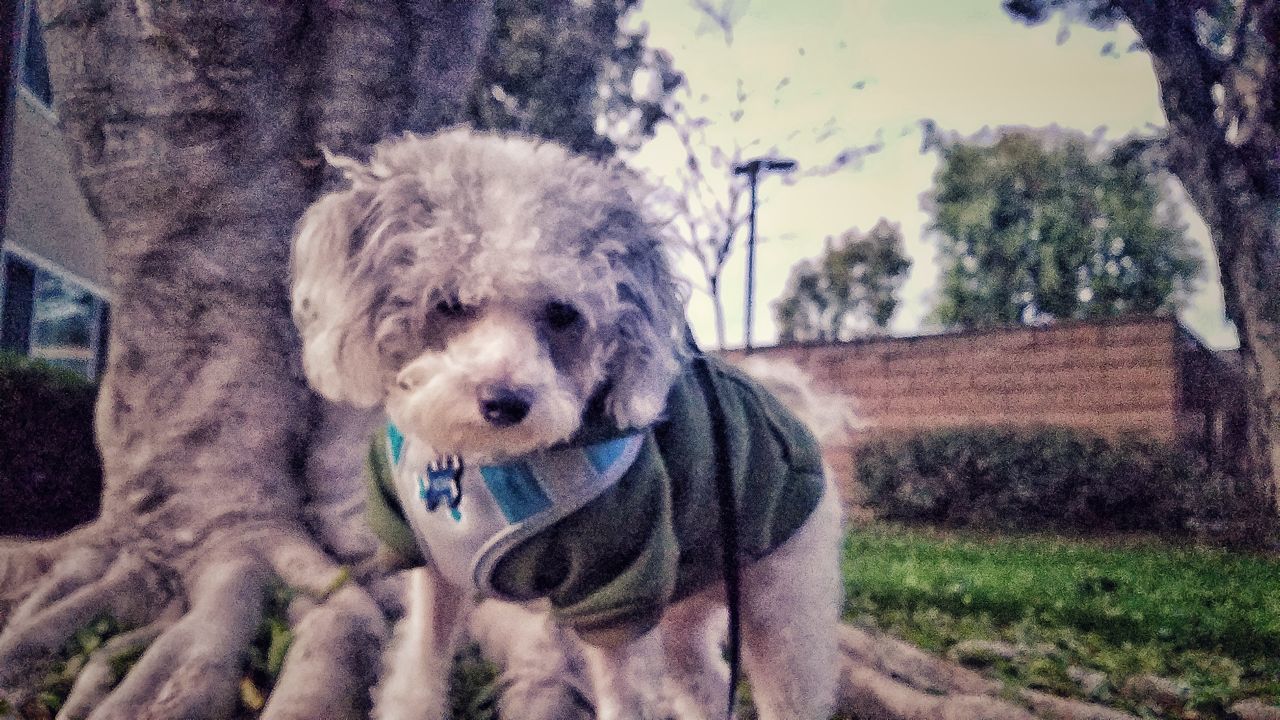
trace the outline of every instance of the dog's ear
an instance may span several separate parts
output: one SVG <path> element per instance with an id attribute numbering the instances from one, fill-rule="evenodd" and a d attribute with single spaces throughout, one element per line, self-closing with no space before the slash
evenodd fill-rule
<path id="1" fill-rule="evenodd" d="M 360 229 L 369 216 L 374 194 L 357 182 L 353 188 L 328 194 L 312 205 L 300 220 L 295 233 L 291 257 L 293 319 L 302 336 L 304 370 L 312 386 L 327 399 L 370 408 L 382 400 L 383 391 L 379 360 L 374 347 L 370 322 L 356 302 L 354 279 L 355 257 L 362 242 Z"/>
<path id="2" fill-rule="evenodd" d="M 613 213 L 609 222 L 614 231 L 609 234 L 622 240 L 625 251 L 611 259 L 618 281 L 618 308 L 614 349 L 608 362 L 611 389 L 605 400 L 606 410 L 619 428 L 643 427 L 657 420 L 664 410 L 668 393 L 688 353 L 685 339 L 684 286 L 673 274 L 660 232 L 636 212 L 627 210 Z"/>

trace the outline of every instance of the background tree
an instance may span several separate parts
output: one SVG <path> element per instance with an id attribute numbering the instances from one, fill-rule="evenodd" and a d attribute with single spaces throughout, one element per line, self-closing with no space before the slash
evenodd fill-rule
<path id="1" fill-rule="evenodd" d="M 1250 399 L 1250 474 L 1258 488 L 1266 490 L 1280 511 L 1280 180 L 1280 4 L 1272 0 L 1004 0 L 1003 5 L 1012 16 L 1030 23 L 1040 23 L 1059 10 L 1069 19 L 1105 28 L 1127 20 L 1151 59 L 1168 125 L 1167 166 L 1177 176 L 1212 234 L 1221 273 L 1227 315 L 1236 325 Z"/>
<path id="2" fill-rule="evenodd" d="M 684 102 L 677 100 L 673 103 L 671 127 L 679 141 L 687 160 L 674 172 L 674 186 L 659 195 L 667 202 L 672 223 L 683 246 L 696 259 L 713 307 L 716 347 L 723 348 L 725 344 L 725 319 L 721 293 L 720 279 L 734 241 L 747 219 L 746 184 L 732 179 L 732 170 L 742 160 L 744 148 L 736 143 L 728 150 L 707 141 L 705 130 L 712 120 L 692 114 Z M 739 110 L 745 97 L 739 90 L 738 98 Z"/>
<path id="3" fill-rule="evenodd" d="M 819 259 L 804 259 L 793 268 L 785 294 L 773 304 L 781 341 L 844 340 L 885 329 L 899 303 L 896 294 L 905 280 L 912 262 L 902 253 L 903 242 L 900 225 L 881 219 L 869 232 L 863 233 L 856 229 L 847 230 L 838 241 L 827 238 L 824 253 Z"/>
<path id="4" fill-rule="evenodd" d="M 749 210 L 748 187 L 745 176 L 735 176 L 732 169 L 750 157 L 780 155 L 778 144 L 766 144 L 762 138 L 741 138 L 733 132 L 747 114 L 750 97 L 740 78 L 734 91 L 734 102 L 726 117 L 715 119 L 699 113 L 695 107 L 707 100 L 708 93 L 695 98 L 696 91 L 685 84 L 672 93 L 667 102 L 668 127 L 678 142 L 685 161 L 666 177 L 658 197 L 670 218 L 678 239 L 697 262 L 713 307 L 717 347 L 725 346 L 725 322 L 721 291 L 721 277 L 735 239 L 747 223 Z M 883 149 L 883 140 L 879 136 L 868 144 L 834 149 L 826 161 L 813 167 L 803 167 L 779 181 L 790 185 L 803 178 L 828 175 L 850 167 L 857 168 L 866 157 Z M 786 139 L 805 133 L 811 134 L 819 143 L 836 135 L 839 128 L 834 118 L 822 126 L 795 130 Z M 783 76 L 774 89 L 772 101 L 777 102 L 778 92 L 787 87 L 789 79 Z M 718 28 L 732 26 L 713 13 L 713 25 Z M 714 135 L 731 138 L 728 142 L 713 140 Z M 710 5 L 704 3 L 698 7 L 706 15 Z"/>
<path id="5" fill-rule="evenodd" d="M 633 149 L 651 135 L 656 125 L 666 119 L 667 97 L 683 83 L 683 77 L 674 69 L 669 53 L 647 47 L 645 29 L 626 29 L 626 18 L 639 4 L 638 0 L 610 0 L 588 3 L 565 0 L 495 0 L 495 20 L 468 104 L 469 119 L 475 127 L 517 131 L 558 141 L 576 151 L 603 157 L 622 149 Z"/>
<path id="6" fill-rule="evenodd" d="M 360 454 L 350 451 L 369 428 L 320 401 L 304 385 L 289 304 L 287 262 L 292 225 L 307 205 L 340 178 L 322 163 L 319 147 L 362 158 L 374 141 L 404 130 L 425 132 L 466 119 L 481 50 L 492 40 L 493 13 L 488 3 L 439 0 L 345 3 L 314 0 L 262 3 L 100 1 L 92 3 L 41 2 L 57 110 L 88 202 L 104 226 L 114 299 L 108 367 L 101 386 L 96 426 L 105 475 L 100 519 L 50 542 L 0 542 L 0 716 L 37 699 L 41 678 L 72 635 L 107 616 L 125 632 L 97 650 L 71 690 L 62 714 L 100 718 L 216 718 L 235 716 L 240 684 L 267 600 L 284 597 L 273 587 L 288 586 L 290 628 L 271 627 L 272 648 L 289 648 L 262 712 L 265 718 L 363 718 L 400 588 L 375 558 L 376 545 L 361 516 Z M 608 12 L 586 26 L 608 36 L 585 45 L 570 62 L 523 66 L 510 97 L 534 119 L 546 109 L 531 93 L 560 85 L 546 74 L 571 73 L 573 93 L 618 79 L 607 69 L 621 51 L 643 55 L 633 34 L 617 49 Z M 117 678 L 118 658 L 142 654 L 125 678 Z M 595 112 L 584 93 L 573 112 Z M 590 145 L 579 121 L 571 135 Z"/>
<path id="7" fill-rule="evenodd" d="M 1116 316 L 1127 312 L 1168 313 L 1178 303 L 1200 267 L 1173 210 L 1163 201 L 1150 164 L 1143 160 L 1143 141 L 1134 140 L 1108 150 L 1097 148 L 1078 133 L 1003 131 L 993 144 L 952 139 L 938 145 L 942 161 L 926 204 L 933 214 L 932 229 L 938 233 L 943 269 L 938 319 L 946 325 L 968 327 L 1061 319 Z"/>
<path id="8" fill-rule="evenodd" d="M 651 178 L 660 191 L 656 198 L 670 220 L 675 236 L 696 262 L 713 309 L 717 348 L 725 347 L 725 316 L 721 294 L 721 277 L 736 238 L 749 219 L 746 176 L 734 176 L 733 168 L 752 156 L 781 154 L 778 142 L 745 134 L 738 130 L 754 103 L 764 101 L 767 107 L 781 103 L 792 78 L 782 75 L 753 79 L 753 86 L 766 87 L 773 83 L 771 92 L 752 91 L 742 77 L 735 82 L 726 114 L 714 118 L 702 110 L 723 90 L 662 83 L 670 91 L 662 100 L 667 129 L 677 143 L 684 161 L 677 167 L 663 170 L 662 177 Z M 703 28 L 721 35 L 726 46 L 734 44 L 733 26 L 745 15 L 748 3 L 736 0 L 697 0 L 690 5 L 698 12 Z M 865 157 L 885 147 L 879 135 L 869 144 L 831 149 L 828 159 L 811 167 L 804 167 L 780 180 L 788 185 L 804 177 L 827 175 L 851 166 L 858 167 Z M 797 128 L 781 140 L 788 141 L 802 134 L 810 135 L 813 145 L 834 145 L 841 129 L 837 118 L 833 117 L 819 127 Z"/>

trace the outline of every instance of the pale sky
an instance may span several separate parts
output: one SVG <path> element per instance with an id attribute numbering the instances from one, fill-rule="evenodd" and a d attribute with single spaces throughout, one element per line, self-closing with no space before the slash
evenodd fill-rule
<path id="1" fill-rule="evenodd" d="M 687 0 L 646 0 L 636 19 L 649 25 L 651 46 L 668 49 L 689 83 L 688 105 L 713 121 L 705 130 L 708 143 L 726 148 L 756 142 L 747 156 L 771 151 L 800 161 L 800 174 L 784 183 L 779 176 L 761 176 L 753 343 L 770 345 L 777 339 L 771 304 L 782 292 L 791 268 L 800 258 L 818 256 L 826 239 L 854 226 L 867 231 L 881 216 L 900 224 L 913 266 L 890 330 L 896 334 L 916 334 L 935 303 L 933 295 L 938 269 L 919 196 L 931 187 L 937 155 L 920 153 L 922 119 L 933 119 L 940 129 L 970 135 L 985 127 L 1058 125 L 1111 139 L 1164 126 L 1156 82 L 1144 52 L 1125 52 L 1135 37 L 1125 26 L 1107 34 L 1072 24 L 1069 38 L 1059 45 L 1057 20 L 1030 29 L 1009 19 L 996 0 L 846 0 L 733 2 L 732 43 Z M 1189 208 L 1182 215 L 1205 258 L 1208 275 L 1180 317 L 1192 331 L 1217 348 L 1234 346 L 1235 338 L 1222 316 L 1221 292 L 1206 230 Z M 728 346 L 742 345 L 746 232 L 744 228 L 722 279 Z M 660 179 L 685 160 L 670 130 L 663 130 L 630 160 Z M 827 176 L 804 175 L 804 171 L 826 164 L 843 148 L 883 143 L 883 150 Z M 706 293 L 695 289 L 690 305 L 690 322 L 704 347 L 714 345 L 712 311 Z M 731 118 L 739 80 L 747 97 L 740 120 Z M 701 275 L 692 260 L 682 266 L 698 288 Z M 1104 57 L 1102 50 L 1110 41 L 1118 51 Z"/>

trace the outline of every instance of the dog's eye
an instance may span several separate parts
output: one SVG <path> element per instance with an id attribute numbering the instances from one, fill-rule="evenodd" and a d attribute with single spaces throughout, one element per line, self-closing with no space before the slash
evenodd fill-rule
<path id="1" fill-rule="evenodd" d="M 446 317 L 454 318 L 463 316 L 467 309 L 458 299 L 454 297 L 440 299 L 435 306 L 435 311 Z"/>
<path id="2" fill-rule="evenodd" d="M 575 324 L 581 316 L 578 310 L 570 304 L 561 302 L 551 302 L 546 306 L 544 314 L 547 325 L 556 330 L 564 330 Z"/>

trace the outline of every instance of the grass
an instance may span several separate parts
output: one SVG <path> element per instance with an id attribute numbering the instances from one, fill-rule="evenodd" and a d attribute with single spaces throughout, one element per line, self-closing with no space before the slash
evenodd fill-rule
<path id="1" fill-rule="evenodd" d="M 1280 692 L 1280 559 L 1141 539 L 1109 542 L 1048 536 L 998 536 L 875 525 L 850 533 L 845 546 L 846 616 L 869 621 L 927 649 L 942 653 L 964 639 L 997 639 L 1040 650 L 1017 660 L 993 663 L 996 673 L 1010 681 L 1068 695 L 1082 693 L 1066 672 L 1072 665 L 1106 672 L 1110 685 L 1093 698 L 1125 706 L 1109 692 L 1135 673 L 1153 673 L 1181 680 L 1191 688 L 1187 708 L 1210 714 L 1245 696 L 1277 702 Z"/>
<path id="2" fill-rule="evenodd" d="M 1129 676 L 1148 672 L 1182 681 L 1189 689 L 1184 717 L 1224 717 L 1227 706 L 1248 696 L 1280 704 L 1280 559 L 1145 539 L 1103 541 L 1051 536 L 1008 536 L 879 525 L 850 532 L 844 548 L 847 619 L 872 623 L 928 650 L 943 654 L 965 639 L 1003 640 L 1029 650 L 1013 660 L 988 659 L 990 671 L 1014 686 L 1029 686 L 1068 696 L 1086 696 L 1069 674 L 1073 666 L 1104 672 L 1109 681 L 1086 697 L 1155 718 L 1114 693 Z M 241 717 L 254 717 L 274 682 L 291 639 L 284 617 L 290 594 L 286 588 L 273 586 L 241 685 Z M 120 630 L 108 617 L 95 620 L 70 640 L 45 680 L 33 705 L 18 710 L 22 717 L 51 717 L 61 705 L 76 673 L 94 650 Z M 496 670 L 468 646 L 460 654 L 452 677 L 451 717 L 488 720 L 496 717 L 495 700 L 501 686 Z M 119 678 L 138 657 L 131 652 L 114 670 Z"/>

